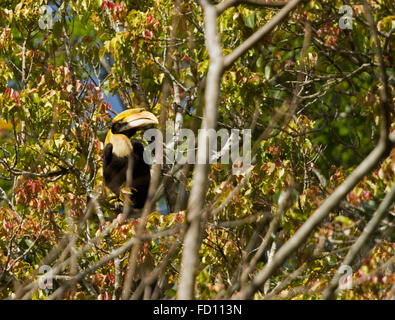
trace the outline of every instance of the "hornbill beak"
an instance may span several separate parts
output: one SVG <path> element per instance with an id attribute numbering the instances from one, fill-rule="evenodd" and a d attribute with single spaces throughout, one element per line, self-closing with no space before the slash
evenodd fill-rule
<path id="1" fill-rule="evenodd" d="M 157 125 L 158 121 L 154 114 L 143 109 L 136 108 L 138 109 L 129 109 L 117 115 L 112 121 L 112 127 L 111 129 L 113 134 L 124 134 L 130 137 L 135 134 L 139 130 L 148 127 L 152 125 Z"/>

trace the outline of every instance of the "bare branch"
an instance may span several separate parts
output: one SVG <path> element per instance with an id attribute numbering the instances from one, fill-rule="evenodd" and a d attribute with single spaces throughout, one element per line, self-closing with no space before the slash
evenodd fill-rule
<path id="1" fill-rule="evenodd" d="M 240 292 L 237 298 L 242 299 L 247 299 L 252 297 L 255 292 L 286 260 L 307 238 L 314 229 L 340 202 L 353 188 L 362 178 L 376 166 L 378 162 L 388 154 L 386 151 L 387 147 L 386 139 L 384 140 L 380 140 L 377 146 L 365 159 L 347 178 L 323 203 L 315 212 L 297 231 L 279 250 L 272 260 L 272 263 L 266 265 L 249 284 L 245 289 Z"/>
<path id="2" fill-rule="evenodd" d="M 381 46 L 380 41 L 378 37 L 378 32 L 371 10 L 370 6 L 366 0 L 363 0 L 365 10 L 371 33 L 373 37 L 375 44 L 376 57 L 378 61 L 379 65 L 380 74 L 379 75 L 379 80 L 381 83 L 381 88 L 379 89 L 380 95 L 381 106 L 382 116 L 382 125 L 380 135 L 381 133 L 381 139 L 387 139 L 389 131 L 390 125 L 390 114 L 393 107 L 391 104 L 391 95 L 388 84 L 388 78 L 387 74 Z"/>
<path id="3" fill-rule="evenodd" d="M 291 11 L 300 3 L 305 0 L 292 0 L 277 13 L 273 18 L 257 31 L 246 40 L 238 47 L 231 53 L 224 57 L 224 67 L 227 68 L 231 66 L 233 62 L 239 58 L 243 54 L 251 48 L 257 43 L 269 32 L 286 18 Z"/>
<path id="4" fill-rule="evenodd" d="M 375 231 L 381 221 L 386 215 L 390 206 L 394 205 L 395 193 L 395 183 L 394 182 L 390 190 L 387 194 L 370 221 L 369 222 L 364 229 L 362 234 L 354 244 L 348 252 L 347 255 L 341 265 L 351 265 L 359 252 Z M 335 291 L 338 286 L 341 273 L 338 272 L 332 279 L 328 287 L 325 291 L 323 295 L 323 299 L 330 299 L 334 298 Z"/>
<path id="5" fill-rule="evenodd" d="M 192 299 L 193 295 L 195 275 L 198 264 L 198 254 L 201 242 L 200 227 L 201 211 L 204 201 L 208 180 L 209 156 L 207 140 L 203 137 L 198 140 L 198 163 L 195 168 L 190 198 L 188 204 L 188 212 L 187 216 L 188 228 L 184 240 L 183 254 L 181 264 L 181 274 L 178 295 L 178 299 Z M 223 70 L 223 61 L 222 50 L 219 37 L 217 31 L 217 13 L 215 7 L 209 4 L 207 0 L 201 0 L 200 3 L 203 8 L 205 15 L 205 34 L 206 46 L 209 54 L 210 60 L 205 96 L 205 112 L 202 124 L 202 129 L 211 129 L 216 127 L 217 115 L 217 103 L 219 98 L 220 88 L 220 82 Z"/>
<path id="6" fill-rule="evenodd" d="M 341 201 L 354 187 L 359 181 L 377 165 L 379 161 L 386 157 L 390 153 L 389 132 L 389 98 L 388 81 L 386 75 L 385 68 L 378 39 L 377 32 L 370 12 L 370 8 L 365 1 L 365 5 L 372 32 L 376 42 L 376 53 L 379 61 L 381 74 L 380 79 L 383 87 L 380 94 L 382 111 L 381 124 L 381 134 L 377 145 L 371 152 L 334 192 L 329 196 L 315 212 L 297 231 L 280 249 L 274 257 L 271 263 L 267 264 L 248 285 L 235 298 L 244 299 L 252 298 L 253 295 L 266 280 L 275 272 L 278 267 L 282 265 L 291 254 L 306 240 L 309 235 L 321 222 Z"/>
<path id="7" fill-rule="evenodd" d="M 285 6 L 288 2 L 289 1 L 279 1 L 257 0 L 228 0 L 226 1 L 220 2 L 220 3 L 216 5 L 216 7 L 218 14 L 220 14 L 229 8 L 235 6 L 242 4 L 251 5 L 259 7 L 276 8 L 280 8 Z"/>

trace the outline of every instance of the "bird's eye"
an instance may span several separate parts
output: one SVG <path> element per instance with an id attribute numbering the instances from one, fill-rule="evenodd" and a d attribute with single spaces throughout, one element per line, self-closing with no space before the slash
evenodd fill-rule
<path id="1" fill-rule="evenodd" d="M 117 133 L 119 130 L 121 125 L 119 125 L 121 124 L 117 122 L 113 124 L 111 130 L 112 128 L 113 133 Z"/>

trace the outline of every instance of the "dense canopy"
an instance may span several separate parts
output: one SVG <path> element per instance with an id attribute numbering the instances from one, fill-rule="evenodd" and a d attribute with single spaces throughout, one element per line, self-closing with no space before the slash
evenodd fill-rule
<path id="1" fill-rule="evenodd" d="M 395 207 L 394 97 L 395 93 L 395 4 L 393 0 L 309 0 L 268 1 L 264 0 L 145 0 L 102 1 L 98 0 L 1 0 L 0 10 L 0 299 L 227 299 L 395 299 Z M 145 207 L 135 216 L 125 214 L 125 207 L 131 205 L 123 194 L 117 197 L 104 187 L 102 165 L 103 143 L 112 118 L 121 111 L 137 107 L 150 111 L 158 118 L 166 156 L 194 152 L 197 159 L 207 160 L 197 164 L 173 161 L 158 161 L 151 166 L 151 183 Z M 199 129 L 223 130 L 226 139 L 218 140 L 216 155 L 228 152 L 231 138 L 240 139 L 239 150 L 243 160 L 230 157 L 227 162 L 210 154 L 206 140 L 198 138 Z M 195 135 L 190 145 L 180 137 L 181 128 Z M 141 132 L 135 136 L 147 146 L 153 143 Z M 251 132 L 250 148 L 242 149 L 249 141 L 245 132 Z"/>

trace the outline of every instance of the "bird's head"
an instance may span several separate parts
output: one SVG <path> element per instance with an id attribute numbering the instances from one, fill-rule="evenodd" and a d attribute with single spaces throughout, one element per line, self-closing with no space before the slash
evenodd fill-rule
<path id="1" fill-rule="evenodd" d="M 142 129 L 147 129 L 147 128 L 158 124 L 158 121 L 154 114 L 145 110 L 141 108 L 137 108 L 133 109 L 129 109 L 117 115 L 112 121 L 111 129 L 110 130 L 112 134 L 123 134 L 130 138 L 138 131 Z"/>

